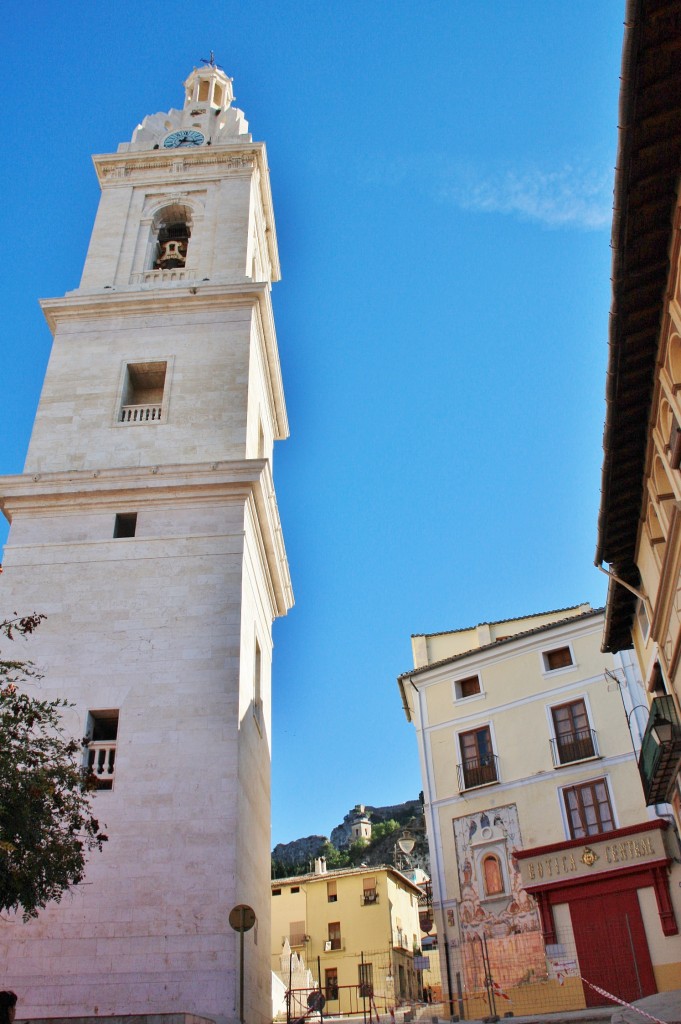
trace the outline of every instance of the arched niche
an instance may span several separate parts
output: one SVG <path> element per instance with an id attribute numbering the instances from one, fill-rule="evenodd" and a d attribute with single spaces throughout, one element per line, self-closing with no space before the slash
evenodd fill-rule
<path id="1" fill-rule="evenodd" d="M 655 506 L 651 500 L 648 504 L 646 519 L 646 528 L 652 545 L 659 545 L 664 544 L 666 538 Z"/>
<path id="2" fill-rule="evenodd" d="M 674 499 L 674 491 L 664 463 L 659 454 L 655 453 L 653 460 L 652 473 L 652 480 L 655 497 L 660 507 L 666 512 L 665 505 Z"/>

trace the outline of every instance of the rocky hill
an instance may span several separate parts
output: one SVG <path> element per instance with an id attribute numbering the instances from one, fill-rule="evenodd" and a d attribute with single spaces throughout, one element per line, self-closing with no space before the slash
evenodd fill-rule
<path id="1" fill-rule="evenodd" d="M 276 863 L 278 877 L 288 868 L 294 873 L 301 873 L 311 869 L 314 860 L 322 851 L 326 843 L 330 841 L 337 850 L 346 850 L 352 842 L 352 823 L 357 817 L 359 804 L 345 815 L 342 822 L 332 830 L 331 836 L 313 835 L 275 846 L 272 851 L 273 869 Z M 417 799 L 398 804 L 380 807 L 365 804 L 363 811 L 373 825 L 393 820 L 410 829 L 417 840 L 411 861 L 429 871 L 428 849 L 421 802 Z M 368 845 L 363 856 L 363 862 L 371 865 L 394 864 L 397 832 L 386 836 Z"/>

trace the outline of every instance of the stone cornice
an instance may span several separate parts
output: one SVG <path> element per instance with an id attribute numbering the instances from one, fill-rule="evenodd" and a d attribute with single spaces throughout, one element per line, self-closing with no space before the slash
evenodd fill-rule
<path id="1" fill-rule="evenodd" d="M 263 142 L 237 142 L 224 145 L 204 146 L 190 150 L 167 150 L 163 149 L 110 154 L 97 154 L 92 157 L 101 188 L 144 183 L 168 184 L 168 176 L 189 181 L 210 178 L 219 178 L 236 174 L 251 174 L 258 168 L 257 183 L 265 218 L 269 254 L 274 280 L 280 279 L 280 267 L 266 148 Z"/>
<path id="2" fill-rule="evenodd" d="M 284 615 L 293 606 L 293 595 L 287 559 L 270 466 L 266 459 L 184 464 L 15 475 L 0 478 L 0 507 L 11 522 L 15 514 L 49 515 L 76 511 L 87 512 L 120 509 L 122 500 L 129 511 L 157 506 L 198 504 L 218 499 L 243 501 L 251 505 L 259 531 L 277 615 Z"/>
<path id="3" fill-rule="evenodd" d="M 81 322 L 89 316 L 94 319 L 108 315 L 122 316 L 147 315 L 151 312 L 196 312 L 218 308 L 248 305 L 257 307 L 259 311 L 258 324 L 263 341 L 268 385 L 275 421 L 275 434 L 277 441 L 288 437 L 289 432 L 269 285 L 265 281 L 230 285 L 218 285 L 188 282 L 187 286 L 170 289 L 152 289 L 145 291 L 117 291 L 113 289 L 98 293 L 82 294 L 78 292 L 59 298 L 41 299 L 41 306 L 53 335 L 59 323 L 73 321 Z"/>

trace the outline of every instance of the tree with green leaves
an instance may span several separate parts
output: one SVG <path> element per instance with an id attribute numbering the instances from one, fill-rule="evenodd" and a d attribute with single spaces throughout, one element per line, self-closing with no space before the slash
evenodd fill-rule
<path id="1" fill-rule="evenodd" d="M 87 853 L 95 849 L 101 850 L 106 839 L 91 809 L 91 777 L 83 765 L 82 742 L 67 736 L 62 723 L 62 710 L 70 705 L 63 699 L 41 700 L 30 694 L 31 682 L 41 677 L 30 662 L 0 658 L 0 910 L 21 912 L 25 921 L 36 916 L 51 901 L 59 902 L 64 892 L 83 880 Z M 0 622 L 0 641 L 32 634 L 45 616 L 34 614 Z"/>

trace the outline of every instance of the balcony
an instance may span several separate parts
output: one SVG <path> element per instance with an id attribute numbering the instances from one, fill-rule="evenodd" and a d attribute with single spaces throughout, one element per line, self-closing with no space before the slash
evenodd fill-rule
<path id="1" fill-rule="evenodd" d="M 594 757 L 600 756 L 598 748 L 596 730 L 585 728 L 561 735 L 550 741 L 554 768 L 559 766 Z"/>
<path id="2" fill-rule="evenodd" d="M 379 896 L 377 890 L 365 890 L 362 895 L 361 900 L 363 906 L 371 905 L 375 904 L 379 902 Z"/>
<path id="3" fill-rule="evenodd" d="M 295 947 L 302 947 L 309 939 L 309 935 L 302 933 L 292 933 L 284 938 L 288 938 L 289 944 L 292 948 Z"/>
<path id="4" fill-rule="evenodd" d="M 681 763 L 681 727 L 672 696 L 667 695 L 653 699 L 639 757 L 638 765 L 647 806 L 668 801 Z"/>
<path id="5" fill-rule="evenodd" d="M 496 783 L 499 779 L 498 766 L 498 756 L 491 754 L 487 754 L 481 757 L 464 760 L 458 767 L 458 782 L 460 791 Z"/>

